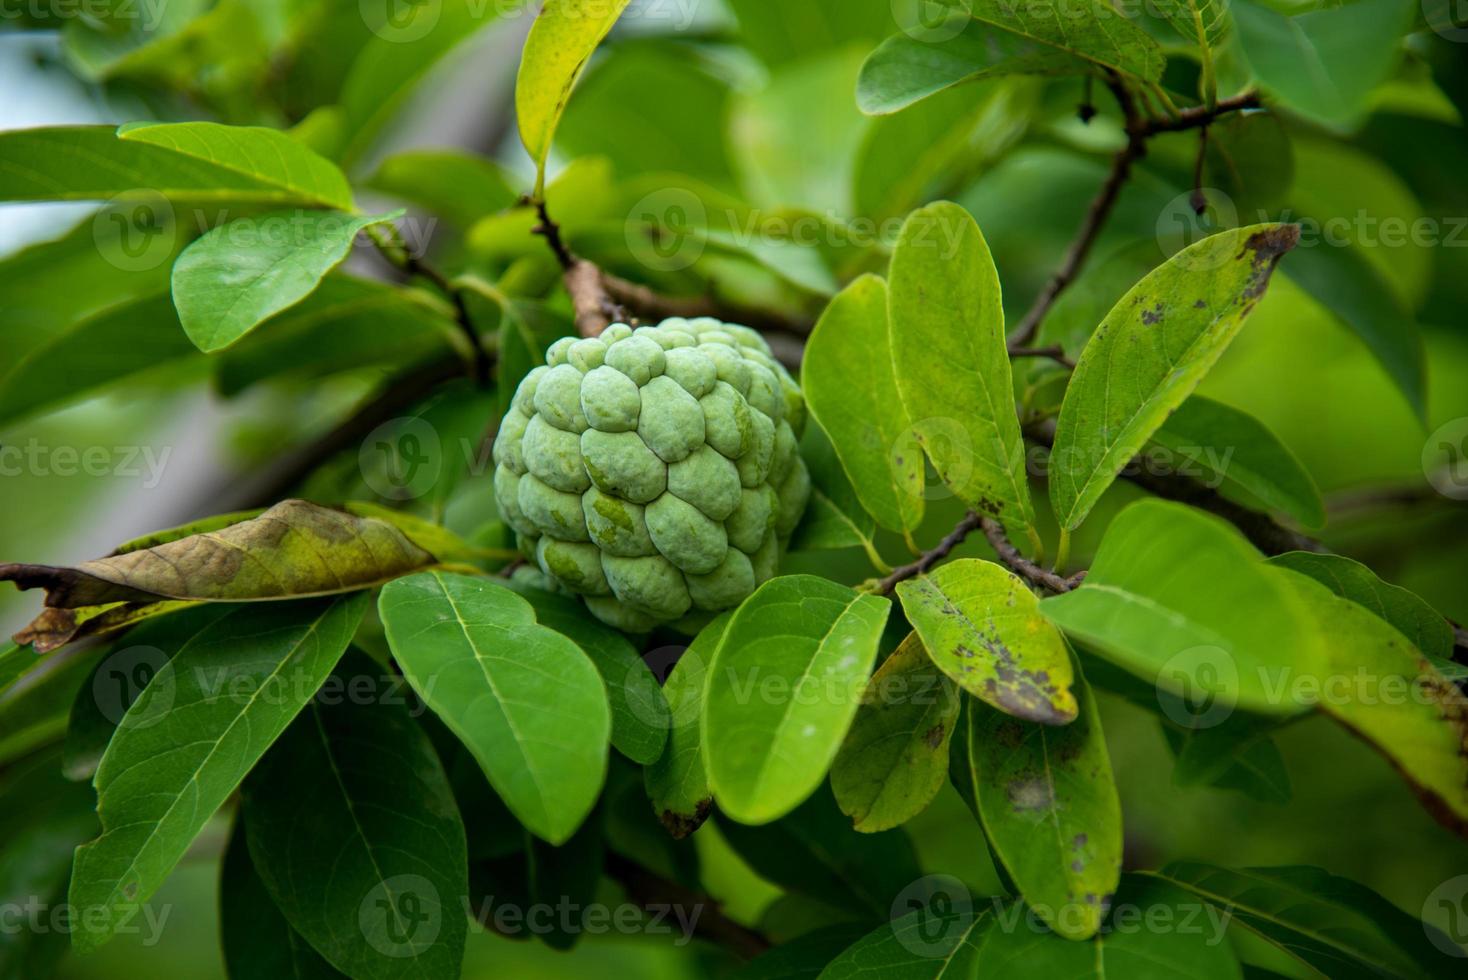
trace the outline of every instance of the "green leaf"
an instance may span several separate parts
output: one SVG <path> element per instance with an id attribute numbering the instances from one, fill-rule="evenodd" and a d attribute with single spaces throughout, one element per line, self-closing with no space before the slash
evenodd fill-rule
<path id="1" fill-rule="evenodd" d="M 849 980 L 870 975 L 892 980 L 942 980 L 949 977 L 978 977 L 981 971 L 983 938 L 995 925 L 993 909 L 973 907 L 965 902 L 952 908 L 930 905 L 913 909 L 865 936 L 836 957 L 819 975 L 820 980 Z"/>
<path id="2" fill-rule="evenodd" d="M 465 831 L 448 779 L 432 745 L 409 711 L 404 682 L 360 653 L 349 653 L 323 687 L 250 774 L 243 787 L 241 812 L 255 869 L 287 922 L 335 967 L 353 978 L 458 978 L 466 932 L 463 904 L 468 892 Z"/>
<path id="3" fill-rule="evenodd" d="M 865 926 L 854 923 L 840 923 L 818 928 L 783 943 L 758 956 L 731 975 L 729 980 L 816 980 L 825 967 L 866 933 Z"/>
<path id="4" fill-rule="evenodd" d="M 480 219 L 513 206 L 518 196 L 511 185 L 509 176 L 491 159 L 463 151 L 446 149 L 417 149 L 400 152 L 386 158 L 365 184 L 369 188 L 414 204 L 441 215 L 465 230 Z"/>
<path id="5" fill-rule="evenodd" d="M 1018 902 L 995 911 L 996 924 L 985 933 L 979 959 L 982 974 L 1014 980 L 1053 980 L 1059 976 L 1075 980 L 1103 980 L 1120 977 L 1129 980 L 1239 980 L 1242 972 L 1229 943 L 1225 941 L 1226 912 L 1200 906 L 1192 895 L 1167 882 L 1144 875 L 1127 874 L 1112 904 L 1112 926 L 1088 941 L 1075 942 L 1030 926 L 1024 918 L 1024 907 Z M 1168 923 L 1160 928 L 1147 923 Z"/>
<path id="6" fill-rule="evenodd" d="M 826 432 L 862 505 L 883 527 L 897 531 L 912 531 L 921 523 L 924 510 L 924 459 L 908 438 L 912 423 L 899 398 L 888 331 L 888 290 L 883 279 L 868 274 L 855 281 L 831 301 L 808 340 L 801 368 L 801 384 L 811 413 Z"/>
<path id="7" fill-rule="evenodd" d="M 534 608 L 520 596 L 487 580 L 435 571 L 393 581 L 383 588 L 379 608 L 389 643 L 408 680 L 420 696 L 473 753 L 497 793 L 530 831 L 553 844 L 564 843 L 592 810 L 605 777 L 612 718 L 603 682 L 589 659 L 570 639 L 536 622 Z"/>
<path id="8" fill-rule="evenodd" d="M 865 60 L 857 84 L 858 108 L 870 115 L 884 115 L 897 112 L 936 94 L 962 84 L 1000 76 L 1020 74 L 1085 74 L 1093 70 L 1091 63 L 1069 52 L 977 20 L 960 18 L 937 30 L 931 39 L 900 32 L 887 39 Z"/>
<path id="9" fill-rule="evenodd" d="M 700 739 L 711 790 L 724 813 L 746 824 L 769 823 L 794 809 L 819 786 L 836 754 L 857 709 L 890 608 L 888 599 L 859 593 L 831 581 L 807 575 L 781 577 L 765 583 L 735 611 L 713 657 L 705 693 Z"/>
<path id="10" fill-rule="evenodd" d="M 544 192 L 547 161 L 556 129 L 575 85 L 597 47 L 610 31 L 627 4 L 627 0 L 547 0 L 527 37 L 516 82 L 515 105 L 521 138 L 537 167 L 535 194 L 539 198 Z"/>
<path id="11" fill-rule="evenodd" d="M 0 581 L 14 581 L 22 588 L 44 587 L 48 607 L 74 610 L 107 602 L 166 599 L 228 601 L 295 598 L 341 593 L 373 586 L 437 562 L 434 557 L 393 526 L 377 518 L 362 518 L 299 500 L 287 500 L 252 519 L 148 548 L 84 562 L 72 567 L 0 564 Z"/>
<path id="12" fill-rule="evenodd" d="M 540 939 L 553 949 L 570 950 L 587 930 L 587 916 L 595 905 L 605 857 L 603 812 L 598 808 L 564 845 L 556 847 L 530 837 L 526 849 L 529 905 L 571 910 L 570 915 L 561 914 L 549 930 L 537 932 Z"/>
<path id="13" fill-rule="evenodd" d="M 1313 479 L 1287 447 L 1264 425 L 1241 410 L 1195 394 L 1181 404 L 1152 436 L 1150 442 L 1172 454 L 1171 467 L 1211 486 L 1241 489 L 1267 506 L 1285 512 L 1306 527 L 1319 528 L 1325 524 L 1324 505 Z"/>
<path id="14" fill-rule="evenodd" d="M 1387 757 L 1438 820 L 1460 832 L 1468 832 L 1468 698 L 1450 681 L 1443 677 L 1400 632 L 1351 600 L 1336 595 L 1314 579 L 1285 568 L 1269 567 L 1283 590 L 1292 589 L 1313 616 L 1326 658 L 1316 672 L 1298 678 L 1288 670 L 1275 670 L 1272 680 L 1309 700 Z"/>
<path id="15" fill-rule="evenodd" d="M 1320 245 L 1298 251 L 1290 260 L 1287 277 L 1338 318 L 1364 343 L 1400 390 L 1417 416 L 1426 418 L 1427 369 L 1424 342 L 1413 314 L 1381 272 L 1353 246 L 1339 247 Z"/>
<path id="16" fill-rule="evenodd" d="M 256 872 L 247 847 L 243 821 L 237 820 L 223 859 L 219 889 L 220 938 L 225 965 L 231 980 L 278 980 L 284 976 L 299 980 L 346 980 L 290 926 Z"/>
<path id="17" fill-rule="evenodd" d="M 936 665 L 969 693 L 1009 715 L 1044 724 L 1066 725 L 1075 719 L 1078 708 L 1071 688 L 1074 676 L 1070 654 L 1060 633 L 1040 613 L 1038 599 L 1021 580 L 997 564 L 977 559 L 960 559 L 898 584 L 897 591 L 904 610 Z"/>
<path id="18" fill-rule="evenodd" d="M 154 893 L 216 811 L 324 681 L 345 650 L 368 604 L 361 593 L 343 598 L 240 608 L 194 637 L 152 680 L 124 716 L 103 758 L 94 781 L 103 833 L 77 850 L 69 900 L 95 927 L 73 934 L 73 947 L 82 952 L 99 946 Z"/>
<path id="19" fill-rule="evenodd" d="M 1410 25 L 1414 5 L 1408 0 L 1361 0 L 1348 6 L 1310 10 L 1289 17 L 1268 7 L 1247 0 L 1230 6 L 1241 53 L 1262 87 L 1288 107 L 1314 121 L 1345 129 L 1357 123 L 1368 109 L 1371 90 L 1389 78 L 1398 60 L 1400 41 Z"/>
<path id="20" fill-rule="evenodd" d="M 1252 799 L 1281 806 L 1292 799 L 1292 791 L 1288 771 L 1280 751 L 1268 734 L 1274 725 L 1267 719 L 1251 719 L 1245 724 L 1236 724 L 1241 715 L 1234 715 L 1224 723 L 1209 727 L 1187 728 L 1174 724 L 1164 724 L 1164 734 L 1176 758 L 1173 774 L 1173 784 L 1184 787 L 1209 785 L 1238 791 Z"/>
<path id="21" fill-rule="evenodd" d="M 1074 722 L 1059 728 L 1017 720 L 977 702 L 968 706 L 968 753 L 980 818 L 992 848 L 1027 903 L 1045 924 L 1069 940 L 1089 939 L 1098 932 L 1120 879 L 1123 841 L 1121 807 L 1094 697 L 1077 669 L 1078 714 Z"/>
<path id="22" fill-rule="evenodd" d="M 960 706 L 959 690 L 932 662 L 916 633 L 910 634 L 871 678 L 851 727 L 831 769 L 831 786 L 842 811 L 853 818 L 855 829 L 870 833 L 897 827 L 926 809 L 947 779 L 949 747 Z"/>
<path id="23" fill-rule="evenodd" d="M 670 710 L 656 679 L 637 651 L 625 636 L 588 616 L 583 604 L 567 596 L 555 595 L 511 580 L 505 584 L 534 607 L 537 622 L 573 640 L 599 671 L 608 692 L 611 712 L 611 744 L 629 758 L 643 765 L 650 765 L 662 755 L 668 738 Z"/>
<path id="24" fill-rule="evenodd" d="M 818 423 L 808 424 L 799 449 L 810 473 L 812 486 L 811 497 L 805 514 L 791 539 L 791 551 L 833 550 L 851 547 L 862 547 L 876 568 L 885 570 L 887 567 L 875 545 L 876 522 L 861 504 L 837 457 L 828 437 Z"/>
<path id="25" fill-rule="evenodd" d="M 1203 714 L 1240 708 L 1270 715 L 1297 714 L 1305 707 L 1300 701 L 1281 697 L 1273 676 L 1282 668 L 1309 671 L 1321 662 L 1321 643 L 1305 604 L 1279 585 L 1278 576 L 1236 529 L 1219 519 L 1174 503 L 1146 499 L 1128 506 L 1111 523 L 1083 584 L 1071 592 L 1042 599 L 1039 610 L 1075 640 L 1164 693 L 1204 705 Z"/>
<path id="26" fill-rule="evenodd" d="M 82 317 L 53 334 L 11 364 L 0 378 L 0 425 L 47 412 L 96 395 L 121 381 L 140 378 L 164 365 L 176 363 L 198 352 L 183 334 L 168 295 L 161 293 L 131 300 L 89 316 Z"/>
<path id="27" fill-rule="evenodd" d="M 1460 971 L 1432 945 L 1421 921 L 1403 912 L 1367 887 L 1316 868 L 1300 866 L 1269 868 L 1226 869 L 1193 862 L 1175 862 L 1156 872 L 1145 873 L 1145 877 L 1166 881 L 1231 914 L 1230 921 L 1268 940 L 1323 975 L 1344 980 L 1366 980 L 1383 976 L 1453 976 Z"/>
<path id="28" fill-rule="evenodd" d="M 661 823 L 674 838 L 681 839 L 693 833 L 707 818 L 713 802 L 701 749 L 701 717 L 708 670 L 733 614 L 725 612 L 702 629 L 681 655 L 664 682 L 662 690 L 670 711 L 670 730 L 667 744 L 661 756 L 644 770 L 644 780 L 649 800 Z"/>
<path id="29" fill-rule="evenodd" d="M 775 823 L 756 828 L 720 819 L 718 827 L 734 850 L 763 878 L 790 891 L 819 900 L 832 908 L 853 912 L 869 920 L 887 918 L 895 898 L 923 876 L 913 842 L 901 828 L 882 834 L 863 834 L 853 829 L 850 820 L 838 809 L 829 790 L 822 786 L 810 799 Z"/>
<path id="30" fill-rule="evenodd" d="M 1316 580 L 1336 594 L 1361 606 L 1396 629 L 1418 650 L 1429 657 L 1451 659 L 1454 645 L 1453 631 L 1445 618 L 1417 595 L 1406 589 L 1383 581 L 1368 567 L 1351 559 L 1336 555 L 1305 552 L 1288 552 L 1268 559 L 1269 563 L 1287 568 Z"/>
<path id="31" fill-rule="evenodd" d="M 889 324 L 897 387 L 918 439 L 942 479 L 959 499 L 976 511 L 1032 527 L 1035 519 L 1026 481 L 1024 447 L 1015 406 L 1012 376 L 1008 358 L 999 280 L 987 244 L 972 216 L 960 206 L 943 201 L 912 212 L 904 224 L 890 264 Z"/>
<path id="32" fill-rule="evenodd" d="M 301 301 L 317 288 L 325 276 L 346 258 L 357 235 L 366 228 L 402 217 L 403 211 L 367 217 L 352 217 L 338 213 L 293 211 L 239 219 L 211 230 L 184 250 L 173 267 L 172 294 L 185 333 L 198 348 L 208 353 L 226 348 L 266 320 Z"/>
<path id="33" fill-rule="evenodd" d="M 259 127 L 235 127 L 214 123 L 194 122 L 171 124 L 135 124 L 118 129 L 102 126 L 58 127 L 0 133 L 0 200 L 147 200 L 160 197 L 171 203 L 259 204 L 353 210 L 351 189 L 337 167 L 280 131 Z"/>
<path id="34" fill-rule="evenodd" d="M 1082 352 L 1062 405 L 1051 461 L 1050 498 L 1063 529 L 1078 527 L 1119 472 L 1193 390 L 1222 354 L 1264 293 L 1278 259 L 1299 241 L 1297 225 L 1254 225 L 1214 235 L 1183 250 L 1132 288 L 1108 315 Z"/>

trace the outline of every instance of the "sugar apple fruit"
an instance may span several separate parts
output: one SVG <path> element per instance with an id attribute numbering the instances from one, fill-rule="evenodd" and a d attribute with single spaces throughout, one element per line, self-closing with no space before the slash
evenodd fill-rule
<path id="1" fill-rule="evenodd" d="M 531 371 L 520 384 L 493 446 L 495 496 L 502 516 L 551 583 L 582 597 L 593 615 L 616 627 L 638 633 L 696 610 L 717 611 L 735 606 L 773 575 L 786 542 L 802 516 L 810 494 L 810 477 L 796 447 L 807 414 L 799 388 L 755 330 L 710 319 L 672 318 L 653 328 L 611 324 L 598 339 L 562 338 L 547 351 L 547 364 Z"/>

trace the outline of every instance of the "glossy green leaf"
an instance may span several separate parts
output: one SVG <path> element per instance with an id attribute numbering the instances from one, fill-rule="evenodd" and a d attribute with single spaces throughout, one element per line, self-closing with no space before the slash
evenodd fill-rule
<path id="1" fill-rule="evenodd" d="M 828 435 L 857 496 L 882 527 L 908 532 L 920 525 L 924 510 L 924 461 L 909 437 L 911 422 L 899 398 L 888 331 L 888 290 L 883 279 L 868 274 L 852 283 L 830 303 L 807 342 L 800 378 L 810 411 Z"/>
<path id="2" fill-rule="evenodd" d="M 874 566 L 880 569 L 886 567 L 874 543 L 878 525 L 862 505 L 827 436 L 818 423 L 807 423 L 800 450 L 811 477 L 812 491 L 805 515 L 791 538 L 791 551 L 826 550 L 860 547 L 866 551 Z"/>
<path id="3" fill-rule="evenodd" d="M 1409 25 L 1415 5 L 1408 0 L 1362 0 L 1349 6 L 1310 10 L 1290 16 L 1262 4 L 1242 0 L 1230 8 L 1242 55 L 1262 86 L 1290 109 L 1316 121 L 1340 128 L 1351 126 L 1366 113 L 1370 92 L 1389 77 L 1398 60 L 1398 46 Z"/>
<path id="4" fill-rule="evenodd" d="M 376 517 L 365 518 L 298 500 L 288 500 L 249 520 L 142 549 L 80 563 L 73 567 L 0 564 L 0 581 L 14 581 L 23 588 L 45 587 L 50 608 L 75 609 L 109 602 L 164 599 L 234 601 L 295 598 L 339 593 L 370 587 L 436 563 L 437 559 L 392 525 Z"/>
<path id="5" fill-rule="evenodd" d="M 566 841 L 590 812 L 605 779 L 611 720 L 605 687 L 590 659 L 570 639 L 536 622 L 534 608 L 520 596 L 485 579 L 434 571 L 399 579 L 385 586 L 378 604 L 389 644 L 414 690 L 475 755 L 494 789 L 527 828 L 552 844 Z"/>
<path id="6" fill-rule="evenodd" d="M 987 245 L 971 214 L 953 203 L 941 202 L 913 212 L 904 224 L 890 264 L 889 325 L 898 392 L 919 440 L 945 484 L 971 509 L 1031 527 L 1035 521 L 1026 479 L 1024 448 L 1018 421 L 1006 344 L 999 278 Z"/>
<path id="7" fill-rule="evenodd" d="M 1333 314 L 1363 342 L 1379 362 L 1418 416 L 1426 414 L 1426 349 L 1414 315 L 1381 272 L 1354 247 L 1319 246 L 1298 251 L 1288 262 L 1287 277 Z"/>
<path id="8" fill-rule="evenodd" d="M 223 859 L 219 887 L 220 940 L 224 960 L 230 980 L 278 980 L 283 977 L 299 980 L 346 980 L 293 928 L 280 911 L 255 870 L 248 850 L 242 821 L 237 820 Z"/>
<path id="9" fill-rule="evenodd" d="M 1037 597 L 1016 576 L 997 564 L 977 559 L 960 559 L 898 584 L 897 591 L 907 617 L 919 634 L 934 663 L 965 690 L 1008 715 L 1050 725 L 1066 725 L 1076 717 L 1077 703 L 1071 688 L 1074 676 L 1070 654 L 1059 631 L 1040 613 Z"/>
<path id="10" fill-rule="evenodd" d="M 704 698 L 701 747 L 711 789 L 723 812 L 746 824 L 766 824 L 793 810 L 821 784 L 851 723 L 870 671 L 891 604 L 885 598 L 860 594 L 834 582 L 805 574 L 774 579 L 761 586 L 733 615 L 713 657 Z"/>
<path id="11" fill-rule="evenodd" d="M 865 936 L 836 957 L 819 975 L 820 980 L 853 980 L 857 978 L 876 977 L 893 980 L 942 980 L 949 977 L 978 977 L 982 967 L 981 951 L 985 934 L 994 927 L 995 915 L 993 908 L 965 904 L 949 909 L 930 905 L 913 909 Z"/>
<path id="12" fill-rule="evenodd" d="M 763 878 L 785 889 L 870 920 L 887 917 L 895 899 L 923 875 L 913 843 L 904 830 L 897 829 L 881 834 L 863 834 L 853 829 L 850 820 L 840 812 L 829 790 L 823 786 L 797 809 L 772 824 L 755 828 L 721 819 L 717 826 L 737 853 Z"/>
<path id="13" fill-rule="evenodd" d="M 117 198 L 145 202 L 159 198 L 171 203 L 255 204 L 352 210 L 354 204 L 346 179 L 334 165 L 279 131 L 258 127 L 233 127 L 215 123 L 194 122 L 170 124 L 137 124 L 117 130 L 101 126 L 63 127 L 13 131 L 0 135 L 5 164 L 0 167 L 0 200 L 107 201 Z"/>
<path id="14" fill-rule="evenodd" d="M 521 138 L 537 167 L 535 193 L 538 197 L 544 191 L 547 161 L 556 129 L 575 85 L 597 47 L 610 31 L 628 2 L 624 0 L 547 0 L 527 38 L 516 83 L 516 110 Z"/>
<path id="15" fill-rule="evenodd" d="M 458 978 L 467 929 L 462 910 L 467 891 L 465 830 L 446 775 L 428 739 L 411 715 L 406 684 L 361 653 L 349 653 L 321 690 L 254 769 L 242 787 L 242 814 L 255 870 L 288 923 L 335 967 L 353 978 Z"/>
<path id="16" fill-rule="evenodd" d="M 1128 506 L 1111 523 L 1083 584 L 1073 591 L 1041 600 L 1040 611 L 1074 639 L 1160 691 L 1196 704 L 1204 713 L 1236 707 L 1271 715 L 1300 713 L 1306 705 L 1283 696 L 1273 680 L 1280 669 L 1313 670 L 1323 655 L 1312 617 L 1301 601 L 1280 587 L 1278 578 L 1237 530 L 1214 517 L 1168 501 L 1146 500 Z"/>
<path id="17" fill-rule="evenodd" d="M 1321 583 L 1337 595 L 1361 606 L 1396 629 L 1421 652 L 1431 657 L 1451 659 L 1455 640 L 1452 629 L 1444 617 L 1413 592 L 1382 580 L 1368 567 L 1354 560 L 1337 555 L 1306 552 L 1289 552 L 1270 558 L 1269 562 L 1303 574 Z"/>
<path id="18" fill-rule="evenodd" d="M 507 584 L 534 608 L 537 621 L 574 641 L 597 668 L 608 692 L 611 712 L 611 744 L 629 758 L 643 765 L 651 764 L 662 755 L 668 738 L 670 710 L 656 679 L 638 652 L 625 636 L 587 615 L 584 605 L 572 598 L 553 594 L 514 582 Z"/>
<path id="19" fill-rule="evenodd" d="M 857 831 L 877 832 L 901 825 L 925 809 L 942 788 L 947 776 L 949 747 L 960 706 L 959 689 L 933 664 L 916 633 L 910 635 L 871 677 L 852 725 L 831 770 L 831 784 L 840 809 L 852 818 Z"/>
<path id="20" fill-rule="evenodd" d="M 1072 723 L 1059 727 L 1024 722 L 976 702 L 968 705 L 968 755 L 980 818 L 991 847 L 1030 908 L 1051 928 L 1069 940 L 1089 939 L 1097 933 L 1120 879 L 1123 841 L 1121 806 L 1095 700 L 1083 678 L 1076 674 L 1079 711 Z"/>
<path id="21" fill-rule="evenodd" d="M 1312 615 L 1327 658 L 1315 674 L 1300 677 L 1287 670 L 1277 670 L 1270 680 L 1302 695 L 1387 757 L 1423 800 L 1428 809 L 1445 824 L 1461 831 L 1468 828 L 1468 697 L 1434 668 L 1402 634 L 1355 602 L 1339 596 L 1312 578 L 1283 568 L 1268 568 L 1280 583 L 1281 590 L 1293 590 Z"/>
<path id="22" fill-rule="evenodd" d="M 320 686 L 346 648 L 368 605 L 365 594 L 340 598 L 242 608 L 195 636 L 153 679 L 123 717 L 94 777 L 103 832 L 97 839 L 77 850 L 69 900 L 97 926 L 73 934 L 73 947 L 81 952 L 102 945 L 138 906 L 154 894 L 204 826 Z"/>
<path id="23" fill-rule="evenodd" d="M 1195 394 L 1182 403 L 1151 437 L 1151 443 L 1166 451 L 1170 470 L 1181 472 L 1212 487 L 1241 489 L 1270 508 L 1281 510 L 1308 528 L 1319 528 L 1325 524 L 1325 509 L 1315 482 L 1293 454 L 1270 430 L 1251 416 L 1235 408 Z"/>
<path id="24" fill-rule="evenodd" d="M 367 217 L 352 217 L 339 213 L 294 211 L 243 218 L 211 230 L 184 250 L 173 267 L 172 294 L 184 331 L 199 349 L 209 353 L 228 347 L 269 318 L 295 305 L 315 290 L 328 273 L 346 259 L 358 234 L 368 227 L 401 217 L 402 211 Z"/>
<path id="25" fill-rule="evenodd" d="M 983 975 L 1016 980 L 1053 980 L 1058 977 L 1087 980 L 1123 977 L 1127 980 L 1239 980 L 1242 970 L 1224 934 L 1229 921 L 1224 912 L 1205 905 L 1202 909 L 1194 896 L 1169 883 L 1143 875 L 1127 874 L 1113 902 L 1109 928 L 1090 940 L 1076 943 L 1030 925 L 1019 902 L 995 910 L 995 924 L 986 931 L 978 960 Z"/>
<path id="26" fill-rule="evenodd" d="M 728 626 L 733 613 L 724 613 L 703 628 L 681 655 L 664 682 L 662 692 L 668 705 L 670 728 L 667 744 L 661 756 L 644 770 L 644 780 L 649 801 L 662 824 L 674 838 L 684 838 L 699 828 L 710 813 L 713 801 L 703 760 L 701 740 L 703 700 L 709 667 Z"/>
<path id="27" fill-rule="evenodd" d="M 459 150 L 439 149 L 413 149 L 394 154 L 381 162 L 376 171 L 366 182 L 367 187 L 438 213 L 463 228 L 467 228 L 480 219 L 512 206 L 519 195 L 511 186 L 510 177 L 491 159 Z"/>
<path id="28" fill-rule="evenodd" d="M 1230 914 L 1230 922 L 1266 939 L 1321 974 L 1343 980 L 1363 980 L 1385 976 L 1456 976 L 1459 967 L 1432 945 L 1423 924 L 1366 887 L 1317 868 L 1300 866 L 1233 870 L 1192 862 L 1175 862 L 1144 876 L 1167 882 Z"/>
<path id="29" fill-rule="evenodd" d="M 1278 259 L 1299 241 L 1297 225 L 1257 225 L 1216 234 L 1187 247 L 1132 288 L 1099 326 L 1079 358 L 1061 410 L 1051 460 L 1050 496 L 1062 528 L 1078 527 L 1120 471 L 1201 381 L 1236 335 L 1264 293 Z"/>

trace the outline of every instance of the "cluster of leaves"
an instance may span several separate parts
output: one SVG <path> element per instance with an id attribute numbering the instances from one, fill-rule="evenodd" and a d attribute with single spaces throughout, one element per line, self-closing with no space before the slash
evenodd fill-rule
<path id="1" fill-rule="evenodd" d="M 1379 750 L 1441 822 L 1468 828 L 1468 713 L 1450 624 L 1424 600 L 1292 531 L 1322 527 L 1326 510 L 1311 474 L 1264 423 L 1197 390 L 1281 273 L 1364 342 L 1418 416 L 1426 414 L 1426 354 L 1409 309 L 1427 299 L 1422 279 L 1357 248 L 1294 249 L 1300 230 L 1285 220 L 1244 221 L 1175 251 L 1127 238 L 1041 317 L 1037 351 L 1011 339 L 995 249 L 973 217 L 978 194 L 1032 128 L 1094 149 L 1147 140 L 1165 192 L 1192 190 L 1195 143 L 1168 143 L 1175 130 L 1208 130 L 1200 167 L 1246 213 L 1280 214 L 1292 155 L 1348 154 L 1329 135 L 1361 124 L 1388 80 L 1426 116 L 1447 96 L 1400 60 L 1411 4 L 1381 0 L 1288 16 L 1258 4 L 1166 3 L 1133 20 L 1105 5 L 949 0 L 938 19 L 891 18 L 902 3 L 817 3 L 827 37 L 796 33 L 778 4 L 729 0 L 738 33 L 621 32 L 577 88 L 626 2 L 548 0 L 523 47 L 514 108 L 534 176 L 461 151 L 371 152 L 425 75 L 488 22 L 494 5 L 444 0 L 375 25 L 357 3 L 172 3 L 158 23 L 65 21 L 62 46 L 72 71 L 182 121 L 0 133 L 0 200 L 106 202 L 71 234 L 0 261 L 8 314 L 0 423 L 205 372 L 221 394 L 295 397 L 328 380 L 367 394 L 333 434 L 288 453 L 284 470 L 212 517 L 138 539 L 80 565 L 0 565 L 0 578 L 47 590 L 46 610 L 0 654 L 0 790 L 7 841 L 26 861 L 0 861 L 0 893 L 68 902 L 87 923 L 70 938 L 79 952 L 103 945 L 139 912 L 220 812 L 235 814 L 221 879 L 222 936 L 230 976 L 457 977 L 470 929 L 465 907 L 594 902 L 604 872 L 649 906 L 648 886 L 711 907 L 695 841 L 712 815 L 726 843 L 787 903 L 756 932 L 726 921 L 710 934 L 762 955 L 748 975 L 1236 976 L 1270 945 L 1324 975 L 1449 975 L 1444 938 L 1364 887 L 1312 868 L 1230 869 L 1191 862 L 1123 874 L 1123 808 L 1092 684 L 1156 714 L 1176 757 L 1176 780 L 1278 802 L 1290 789 L 1276 733 L 1306 716 L 1326 715 Z M 596 303 L 746 314 L 802 344 L 801 379 L 814 421 L 802 448 L 817 488 L 792 552 L 840 552 L 828 568 L 774 578 L 730 614 L 629 638 L 514 573 L 513 538 L 493 513 L 482 438 L 549 343 L 580 324 L 585 261 Z M 946 907 L 906 829 L 950 785 L 974 814 L 1007 894 Z M 1113 506 L 1133 459 L 1158 451 L 1215 461 L 1216 490 Z M 1088 144 L 1049 104 L 1099 85 L 1120 94 L 1124 125 Z M 60 953 L 54 934 L 0 936 L 0 976 L 41 977 Z M 1119 910 L 1185 916 L 1204 906 L 1227 918 L 1229 943 L 1184 930 L 1117 928 Z M 450 222 L 431 265 L 396 225 L 404 211 L 360 208 L 357 198 L 388 198 Z M 1102 530 L 1083 579 L 1041 567 L 1053 531 L 1062 553 L 1093 511 Z M 415 423 L 454 449 L 426 491 L 411 486 Z M 1311 696 L 1361 670 L 1415 697 Z M 1363 155 L 1358 186 L 1318 191 L 1319 217 L 1386 181 Z M 391 283 L 342 271 L 358 243 L 402 274 Z M 981 527 L 999 561 L 947 555 Z M 1048 494 L 1036 494 L 1027 444 L 1048 446 Z M 643 653 L 680 650 L 664 679 Z M 1076 181 L 1076 172 L 1035 157 L 1042 177 Z M 905 542 L 919 560 L 894 569 L 884 556 Z M 565 948 L 582 932 L 573 923 L 541 937 Z M 901 229 L 863 242 L 863 221 Z"/>

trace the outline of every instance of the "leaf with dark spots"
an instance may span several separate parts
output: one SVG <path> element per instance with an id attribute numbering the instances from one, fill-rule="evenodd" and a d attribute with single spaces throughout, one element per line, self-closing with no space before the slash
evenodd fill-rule
<path id="1" fill-rule="evenodd" d="M 1190 395 L 1233 340 L 1264 291 L 1281 256 L 1297 243 L 1300 229 L 1292 224 L 1255 225 L 1222 233 L 1192 244 L 1142 279 L 1111 311 L 1083 350 L 1067 390 L 1058 421 L 1052 456 L 1051 500 L 1063 529 L 1077 528 L 1122 469 L 1173 412 Z M 1132 312 L 1143 303 L 1148 307 L 1139 317 Z"/>
<path id="2" fill-rule="evenodd" d="M 917 634 L 911 633 L 870 679 L 855 718 L 834 763 L 830 782 L 841 810 L 853 818 L 856 830 L 873 833 L 900 825 L 925 810 L 942 787 L 948 771 L 948 744 L 960 707 L 959 689 L 934 665 Z"/>
<path id="3" fill-rule="evenodd" d="M 118 603 L 155 603 L 163 600 L 232 602 L 288 599 L 357 591 L 438 563 L 436 557 L 395 526 L 377 517 L 364 517 L 298 500 L 288 500 L 251 519 L 72 566 L 0 564 L 0 580 L 14 581 L 21 589 L 45 588 L 48 608 L 78 610 Z M 72 625 L 52 615 L 29 628 L 47 638 L 63 636 Z M 78 627 L 88 618 L 78 614 L 74 621 Z"/>
<path id="4" fill-rule="evenodd" d="M 1093 697 L 1077 669 L 1075 681 L 1080 710 L 1075 722 L 1060 729 L 1016 720 L 980 704 L 968 705 L 968 763 L 978 814 L 993 851 L 1025 900 L 1050 927 L 1069 939 L 1087 939 L 1098 931 L 1105 906 L 1094 898 L 1114 891 L 1119 880 L 1122 848 L 1122 825 L 1119 799 Z"/>
<path id="5" fill-rule="evenodd" d="M 1076 717 L 1076 703 L 1071 692 L 1072 668 L 1063 637 L 1038 612 L 1037 599 L 1018 578 L 994 563 L 966 558 L 943 565 L 928 574 L 899 584 L 896 589 L 905 611 L 938 668 L 971 694 L 1016 717 L 1051 725 L 1064 725 Z"/>

